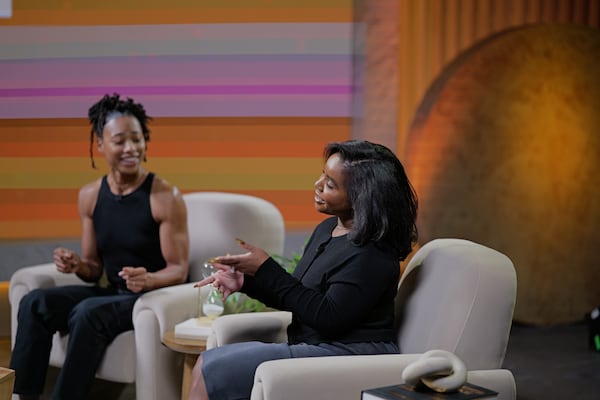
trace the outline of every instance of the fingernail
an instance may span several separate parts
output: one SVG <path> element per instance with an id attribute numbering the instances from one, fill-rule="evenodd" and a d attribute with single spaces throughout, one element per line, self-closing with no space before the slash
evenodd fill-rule
<path id="1" fill-rule="evenodd" d="M 245 241 L 241 239 L 237 238 L 235 239 L 240 245 L 244 245 L 245 243 Z"/>

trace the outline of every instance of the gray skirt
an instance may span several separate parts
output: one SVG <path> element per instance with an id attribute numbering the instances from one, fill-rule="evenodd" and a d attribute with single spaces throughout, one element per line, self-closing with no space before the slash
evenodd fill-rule
<path id="1" fill-rule="evenodd" d="M 250 398 L 256 368 L 263 362 L 271 360 L 308 357 L 351 355 L 386 354 L 400 353 L 396 343 L 354 343 L 346 344 L 333 342 L 314 345 L 300 344 L 290 345 L 286 343 L 243 342 L 224 346 L 208 350 L 202 353 L 202 372 L 210 400 L 238 400 Z"/>

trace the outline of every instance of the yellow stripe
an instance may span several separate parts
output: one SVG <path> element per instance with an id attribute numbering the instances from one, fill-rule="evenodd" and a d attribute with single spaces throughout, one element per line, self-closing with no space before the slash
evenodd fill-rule
<path id="1" fill-rule="evenodd" d="M 322 161 L 320 157 L 312 158 L 190 158 L 178 157 L 172 158 L 165 157 L 151 160 L 144 166 L 183 190 L 209 189 L 214 190 L 229 190 L 233 189 L 244 190 L 299 190 L 311 188 L 322 168 Z M 8 173 L 0 173 L 0 189 L 55 189 L 78 188 L 106 173 L 105 167 L 101 166 L 96 170 L 91 169 L 88 158 L 0 158 L 0 171 L 15 171 Z M 98 160 L 99 165 L 103 160 Z"/>

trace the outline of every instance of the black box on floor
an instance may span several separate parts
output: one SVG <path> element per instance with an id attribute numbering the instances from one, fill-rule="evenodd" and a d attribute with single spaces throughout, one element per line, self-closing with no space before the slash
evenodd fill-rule
<path id="1" fill-rule="evenodd" d="M 600 352 L 600 305 L 594 309 L 590 313 L 586 315 L 586 321 L 588 325 L 589 335 L 589 345 L 591 349 L 595 351 Z"/>

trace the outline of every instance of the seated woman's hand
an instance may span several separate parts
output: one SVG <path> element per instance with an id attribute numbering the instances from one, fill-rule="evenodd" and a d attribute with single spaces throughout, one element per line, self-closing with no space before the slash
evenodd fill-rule
<path id="1" fill-rule="evenodd" d="M 65 273 L 76 273 L 80 263 L 80 258 L 77 253 L 62 247 L 57 247 L 59 248 L 54 249 L 53 255 L 53 259 L 58 271 Z"/>
<path id="2" fill-rule="evenodd" d="M 264 250 L 254 246 L 240 239 L 236 239 L 239 245 L 247 251 L 245 254 L 220 256 L 215 259 L 218 263 L 230 266 L 237 271 L 253 276 L 259 268 L 270 256 Z"/>
<path id="3" fill-rule="evenodd" d="M 240 290 L 243 285 L 244 279 L 244 274 L 235 270 L 230 266 L 218 263 L 212 263 L 213 267 L 218 270 L 217 272 L 195 284 L 194 287 L 199 287 L 211 284 L 222 294 L 224 301 L 232 294 Z"/>

